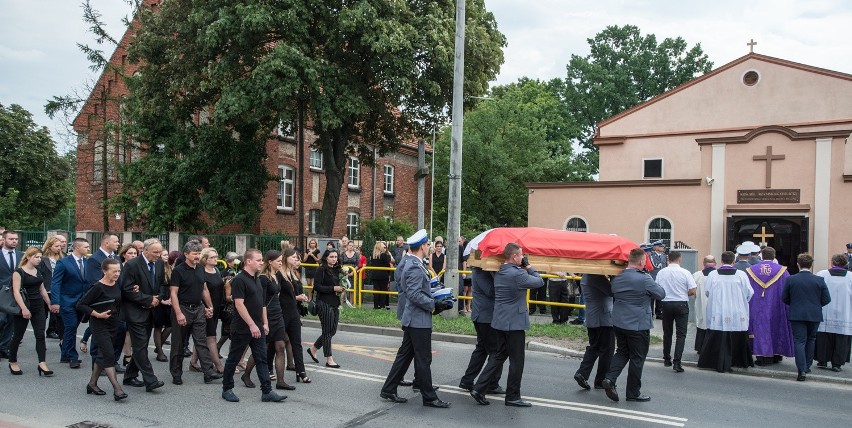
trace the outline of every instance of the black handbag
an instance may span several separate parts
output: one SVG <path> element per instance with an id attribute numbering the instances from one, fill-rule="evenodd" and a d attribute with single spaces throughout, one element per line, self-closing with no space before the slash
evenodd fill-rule
<path id="1" fill-rule="evenodd" d="M 0 312 L 2 312 L 11 315 L 21 315 L 22 311 L 15 298 L 13 289 L 11 285 L 5 285 L 0 290 Z"/>
<path id="2" fill-rule="evenodd" d="M 313 299 L 308 302 L 307 305 L 307 312 L 311 315 L 315 316 L 318 315 L 318 305 L 316 299 L 316 293 L 314 293 Z"/>

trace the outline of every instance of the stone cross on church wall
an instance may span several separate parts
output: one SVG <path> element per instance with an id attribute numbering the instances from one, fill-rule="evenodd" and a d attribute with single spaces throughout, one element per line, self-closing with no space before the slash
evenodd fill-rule
<path id="1" fill-rule="evenodd" d="M 747 42 L 747 46 L 749 46 L 750 52 L 751 53 L 753 53 L 754 46 L 758 43 L 753 40 L 752 38 L 748 44 Z"/>
<path id="2" fill-rule="evenodd" d="M 766 146 L 766 155 L 757 155 L 753 156 L 753 161 L 765 161 L 766 165 L 765 188 L 771 188 L 771 182 L 772 160 L 784 160 L 786 155 L 773 155 L 772 150 L 772 146 Z"/>

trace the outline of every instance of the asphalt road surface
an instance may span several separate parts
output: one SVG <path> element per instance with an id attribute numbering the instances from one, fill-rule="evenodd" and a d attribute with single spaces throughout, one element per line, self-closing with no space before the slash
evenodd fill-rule
<path id="1" fill-rule="evenodd" d="M 84 354 L 83 369 L 73 370 L 59 363 L 58 341 L 48 339 L 48 363 L 57 376 L 41 379 L 37 374 L 32 335 L 27 336 L 18 357 L 25 375 L 11 376 L 4 365 L 0 380 L 0 427 L 27 426 L 67 426 L 87 421 L 110 427 L 204 426 L 397 427 L 407 424 L 421 427 L 504 426 L 658 427 L 662 426 L 733 427 L 773 426 L 778 427 L 847 427 L 850 421 L 848 407 L 852 399 L 852 387 L 814 382 L 799 382 L 688 369 L 680 375 L 656 362 L 645 364 L 642 392 L 653 397 L 649 403 L 610 402 L 600 390 L 582 391 L 572 379 L 580 360 L 545 353 L 527 352 L 522 390 L 523 398 L 533 403 L 533 408 L 505 407 L 501 396 L 490 396 L 491 406 L 480 406 L 457 386 L 472 350 L 472 346 L 433 341 L 433 381 L 440 386 L 439 396 L 453 405 L 448 410 L 422 407 L 420 397 L 409 388 L 399 387 L 399 394 L 410 399 L 406 404 L 395 404 L 379 399 L 379 391 L 399 345 L 399 338 L 342 332 L 334 339 L 334 356 L 342 369 L 332 369 L 314 363 L 306 356 L 308 373 L 315 381 L 308 385 L 296 384 L 293 372 L 287 372 L 287 381 L 297 387 L 283 403 L 261 403 L 259 389 L 246 389 L 237 378 L 236 393 L 242 402 L 229 404 L 220 398 L 222 383 L 204 384 L 200 373 L 184 371 L 184 386 L 171 385 L 167 363 L 152 361 L 155 371 L 167 386 L 148 394 L 142 388 L 124 387 L 130 398 L 114 403 L 106 377 L 99 381 L 107 396 L 85 395 L 85 386 L 89 376 L 89 356 Z M 304 328 L 306 341 L 318 337 L 318 329 Z M 617 382 L 623 401 L 627 370 Z M 413 366 L 407 378 L 413 377 Z"/>

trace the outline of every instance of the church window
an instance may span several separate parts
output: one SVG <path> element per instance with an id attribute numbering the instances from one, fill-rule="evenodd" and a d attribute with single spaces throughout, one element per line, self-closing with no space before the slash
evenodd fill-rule
<path id="1" fill-rule="evenodd" d="M 753 86 L 757 84 L 760 80 L 760 76 L 758 72 L 754 70 L 749 70 L 744 74 L 742 79 L 744 84 L 747 86 Z"/>
<path id="2" fill-rule="evenodd" d="M 648 226 L 648 237 L 647 242 L 653 242 L 657 240 L 662 240 L 667 248 L 671 248 L 672 238 L 672 223 L 667 219 L 662 217 L 658 217 L 651 220 Z"/>
<path id="3" fill-rule="evenodd" d="M 587 224 L 585 220 L 579 217 L 570 217 L 566 223 L 565 228 L 566 231 L 587 232 L 588 230 Z"/>
<path id="4" fill-rule="evenodd" d="M 663 178 L 663 159 L 659 158 L 655 159 L 643 159 L 643 178 L 647 179 L 650 178 Z"/>

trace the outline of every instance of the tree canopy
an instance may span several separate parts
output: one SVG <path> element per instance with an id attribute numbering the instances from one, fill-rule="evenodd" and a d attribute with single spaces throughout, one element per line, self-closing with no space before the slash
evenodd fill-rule
<path id="1" fill-rule="evenodd" d="M 140 10 L 140 29 L 130 52 L 130 61 L 140 64 L 140 75 L 133 79 L 128 109 L 133 134 L 149 154 L 126 169 L 123 207 L 152 228 L 198 228 L 202 212 L 217 224 L 253 225 L 259 216 L 261 198 L 271 177 L 264 167 L 266 140 L 279 123 L 293 123 L 303 109 L 325 159 L 326 184 L 322 213 L 322 233 L 331 234 L 348 157 L 354 153 L 370 166 L 375 147 L 381 156 L 447 117 L 452 90 L 455 1 L 364 0 L 349 2 L 321 0 L 242 1 L 196 0 L 163 2 L 158 11 Z M 467 10 L 465 91 L 469 94 L 482 94 L 502 63 L 505 38 L 497 29 L 493 15 L 485 10 L 483 0 L 469 0 Z M 197 120 L 200 110 L 209 113 L 209 120 Z"/>
<path id="2" fill-rule="evenodd" d="M 518 83 L 494 87 L 487 98 L 466 114 L 464 118 L 462 192 L 462 234 L 474 234 L 491 227 L 508 226 L 525 226 L 527 221 L 527 191 L 523 183 L 541 181 L 581 181 L 590 179 L 590 172 L 584 163 L 578 162 L 570 139 L 576 128 L 563 113 L 564 109 L 557 95 L 558 82 L 543 82 L 522 78 Z M 445 128 L 435 147 L 436 157 L 434 220 L 437 230 L 445 230 L 448 179 L 444 171 L 448 170 L 449 156 L 450 128 Z"/>
<path id="3" fill-rule="evenodd" d="M 32 119 L 32 114 L 21 106 L 13 104 L 8 107 L 0 104 L 0 164 L 2 168 L 0 175 L 0 218 L 8 229 L 41 227 L 44 222 L 54 217 L 65 206 L 73 191 L 73 183 L 68 180 L 71 166 L 64 158 L 59 156 L 47 127 L 38 127 Z"/>
<path id="4" fill-rule="evenodd" d="M 690 49 L 683 37 L 667 38 L 658 43 L 655 34 L 642 35 L 638 27 L 631 25 L 609 26 L 588 41 L 591 51 L 587 56 L 572 55 L 568 65 L 562 96 L 567 113 L 579 131 L 573 138 L 588 151 L 584 155 L 586 161 L 596 172 L 598 167 L 597 148 L 593 143 L 597 123 L 659 95 L 711 70 L 712 64 L 698 42 Z"/>

